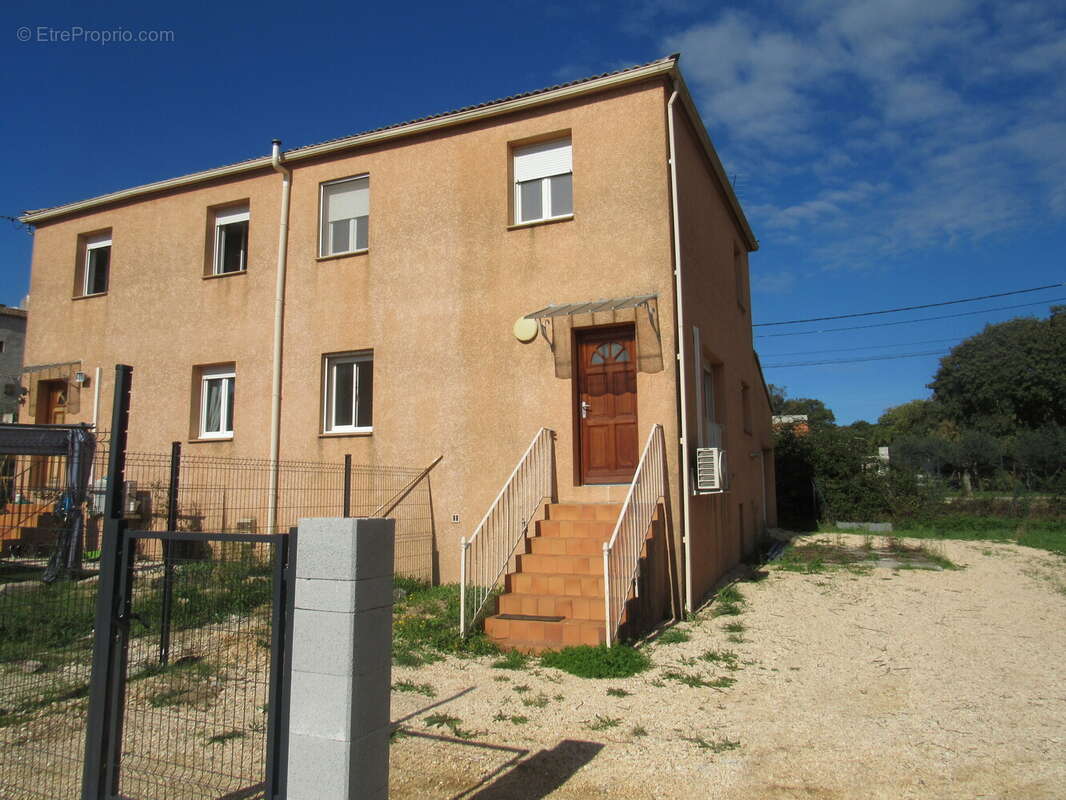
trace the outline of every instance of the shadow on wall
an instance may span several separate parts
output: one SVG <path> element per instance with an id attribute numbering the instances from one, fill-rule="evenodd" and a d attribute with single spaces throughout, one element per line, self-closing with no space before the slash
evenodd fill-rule
<path id="1" fill-rule="evenodd" d="M 514 768 L 474 794 L 462 796 L 468 800 L 538 800 L 547 796 L 567 782 L 571 777 L 594 758 L 604 747 L 603 743 L 567 739 L 562 741 L 550 750 L 542 750 L 531 757 L 517 764 Z"/>

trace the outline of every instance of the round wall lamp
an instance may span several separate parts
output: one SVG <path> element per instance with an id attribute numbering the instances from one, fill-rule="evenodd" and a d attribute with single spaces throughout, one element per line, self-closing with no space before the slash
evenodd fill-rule
<path id="1" fill-rule="evenodd" d="M 513 327 L 514 336 L 522 343 L 527 343 L 533 341 L 537 336 L 539 332 L 539 325 L 537 320 L 524 317 L 517 319 Z"/>

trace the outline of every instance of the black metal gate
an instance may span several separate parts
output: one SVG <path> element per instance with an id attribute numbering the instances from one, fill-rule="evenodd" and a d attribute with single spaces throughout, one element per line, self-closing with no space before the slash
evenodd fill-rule
<path id="1" fill-rule="evenodd" d="M 129 531 L 122 509 L 131 368 L 116 369 L 115 405 L 107 485 L 81 797 L 85 800 L 223 800 L 283 797 L 286 754 L 288 653 L 294 583 L 295 534 L 229 534 Z"/>
<path id="2" fill-rule="evenodd" d="M 123 531 L 113 645 L 116 649 L 109 682 L 107 747 L 100 752 L 106 796 L 137 800 L 206 800 L 278 797 L 282 759 L 278 731 L 285 718 L 280 697 L 286 639 L 285 609 L 288 591 L 289 535 L 160 533 Z M 169 622 L 168 652 L 160 651 L 160 634 Z"/>

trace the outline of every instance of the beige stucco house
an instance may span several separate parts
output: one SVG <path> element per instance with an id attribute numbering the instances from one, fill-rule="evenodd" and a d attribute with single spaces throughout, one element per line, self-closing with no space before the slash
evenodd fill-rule
<path id="1" fill-rule="evenodd" d="M 541 427 L 554 432 L 555 516 L 598 519 L 609 535 L 651 431 L 661 425 L 667 465 L 663 531 L 675 595 L 691 607 L 776 521 L 769 400 L 752 343 L 747 258 L 758 247 L 679 72 L 677 56 L 649 64 L 365 133 L 234 164 L 23 215 L 35 231 L 26 355 L 29 422 L 108 420 L 113 364 L 128 363 L 136 369 L 130 448 L 163 453 L 174 439 L 196 454 L 325 461 L 421 466 L 445 456 L 433 473 L 434 543 L 443 582 L 460 578 L 460 538 L 469 537 Z M 724 491 L 697 492 L 696 450 L 716 446 L 728 454 Z M 101 367 L 98 408 L 72 376 L 94 374 Z M 598 541 L 586 565 L 571 563 L 547 572 L 599 567 Z M 544 599 L 547 582 L 526 593 Z M 531 640 L 529 629 L 510 638 Z"/>

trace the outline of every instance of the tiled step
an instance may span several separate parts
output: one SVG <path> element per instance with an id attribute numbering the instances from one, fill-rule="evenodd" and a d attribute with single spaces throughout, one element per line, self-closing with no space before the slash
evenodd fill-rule
<path id="1" fill-rule="evenodd" d="M 606 541 L 613 531 L 616 521 L 578 520 L 568 520 L 548 519 L 539 521 L 536 525 L 537 535 L 547 537 L 573 537 L 596 538 Z"/>
<path id="2" fill-rule="evenodd" d="M 621 504 L 548 504 L 546 511 L 547 518 L 553 520 L 590 520 L 616 522 L 621 509 Z"/>
<path id="3" fill-rule="evenodd" d="M 516 560 L 519 572 L 529 572 L 545 574 L 557 574 L 602 575 L 603 570 L 602 551 L 600 556 L 581 555 L 544 555 L 531 553 L 517 556 Z"/>
<path id="4" fill-rule="evenodd" d="M 508 593 L 500 596 L 498 608 L 500 614 L 516 614 L 550 616 L 561 616 L 565 618 L 603 621 L 605 614 L 603 597 Z"/>
<path id="5" fill-rule="evenodd" d="M 551 595 L 577 597 L 604 598 L 602 570 L 599 574 L 592 575 L 562 574 L 547 574 L 530 572 L 509 574 L 506 578 L 506 588 L 508 592 L 524 594 Z"/>
<path id="6" fill-rule="evenodd" d="M 604 539 L 589 537 L 559 537 L 539 536 L 530 540 L 530 553 L 540 555 L 573 555 L 594 556 L 598 555 L 602 558 Z"/>
<path id="7" fill-rule="evenodd" d="M 597 645 L 605 642 L 605 624 L 601 621 L 574 619 L 568 619 L 558 622 L 545 622 L 529 620 L 510 620 L 495 616 L 485 619 L 485 628 L 487 635 L 501 646 L 511 648 L 511 642 L 544 643 L 549 648 L 558 648 L 581 645 Z"/>

